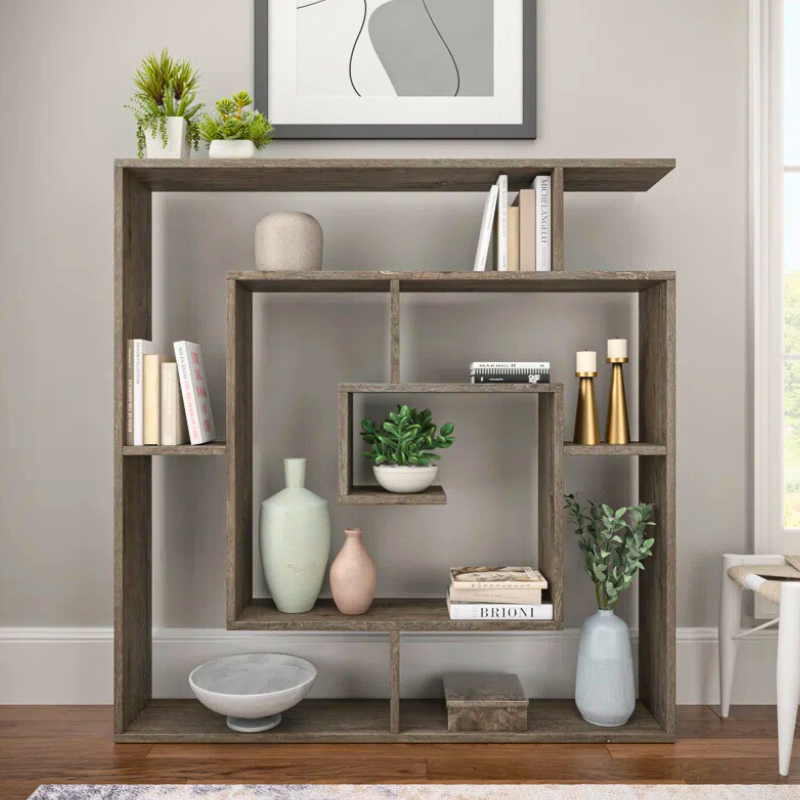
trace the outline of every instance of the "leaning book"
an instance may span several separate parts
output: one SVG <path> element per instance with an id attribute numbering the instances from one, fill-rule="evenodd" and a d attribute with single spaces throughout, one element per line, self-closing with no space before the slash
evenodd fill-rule
<path id="1" fill-rule="evenodd" d="M 447 603 L 450 619 L 459 620 L 553 620 L 553 605 L 549 603 L 535 605 L 525 604 L 498 603 L 490 604 L 454 602 L 448 595 Z"/>
<path id="2" fill-rule="evenodd" d="M 214 440 L 216 435 L 213 416 L 200 346 L 189 341 L 174 342 L 174 347 L 181 389 L 191 445 L 203 444 Z"/>

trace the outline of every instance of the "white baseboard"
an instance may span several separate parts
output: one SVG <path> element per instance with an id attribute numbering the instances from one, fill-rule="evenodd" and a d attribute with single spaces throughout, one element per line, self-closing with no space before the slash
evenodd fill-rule
<path id="1" fill-rule="evenodd" d="M 192 668 L 206 660 L 235 653 L 267 651 L 289 653 L 308 658 L 318 667 L 318 678 L 311 697 L 388 697 L 389 688 L 389 635 L 354 633 L 277 633 L 231 632 L 220 629 L 163 629 L 154 631 L 154 697 L 191 697 L 186 677 Z M 544 698 L 572 697 L 579 629 L 568 630 L 542 633 L 470 633 L 404 634 L 402 638 L 401 690 L 404 697 L 429 697 L 441 695 L 440 676 L 444 670 L 462 668 L 501 669 L 518 673 L 530 696 Z M 0 628 L 0 704 L 107 704 L 113 701 L 113 632 L 111 628 Z M 679 628 L 677 634 L 677 702 L 678 704 L 718 703 L 717 636 L 716 628 Z M 733 702 L 744 704 L 775 704 L 776 631 L 772 630 L 752 635 L 740 642 Z M 634 649 L 638 637 L 633 631 Z"/>

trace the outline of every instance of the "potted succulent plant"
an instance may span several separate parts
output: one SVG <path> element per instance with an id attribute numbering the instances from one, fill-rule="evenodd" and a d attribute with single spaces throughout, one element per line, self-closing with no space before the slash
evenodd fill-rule
<path id="1" fill-rule="evenodd" d="M 639 571 L 643 569 L 642 561 L 651 555 L 655 539 L 648 536 L 653 505 L 645 504 L 617 509 L 590 502 L 585 514 L 574 495 L 565 495 L 565 507 L 574 524 L 579 546 L 583 554 L 586 571 L 594 583 L 598 611 L 584 622 L 580 636 L 575 694 L 576 705 L 584 719 L 591 724 L 607 727 L 624 725 L 635 709 L 635 683 L 628 625 L 613 612 L 622 592 L 631 586 Z"/>
<path id="2" fill-rule="evenodd" d="M 136 133 L 139 159 L 146 153 L 148 158 L 188 158 L 190 148 L 196 150 L 199 142 L 199 131 L 195 117 L 203 104 L 195 103 L 199 77 L 198 71 L 186 60 L 173 60 L 165 47 L 159 56 L 152 54 L 146 57 L 134 77 L 135 91 L 128 106 L 134 113 L 137 125 Z"/>
<path id="3" fill-rule="evenodd" d="M 361 437 L 370 449 L 364 453 L 365 458 L 374 462 L 373 470 L 378 483 L 388 491 L 396 493 L 415 493 L 427 489 L 437 476 L 438 466 L 430 462 L 441 459 L 433 450 L 450 448 L 455 440 L 453 423 L 446 423 L 437 431 L 437 426 L 433 423 L 430 409 L 419 412 L 416 408 L 405 405 L 399 405 L 396 412 L 391 412 L 388 419 L 378 426 L 370 419 L 363 419 Z"/>
<path id="4" fill-rule="evenodd" d="M 216 103 L 216 113 L 212 115 L 205 114 L 200 126 L 200 137 L 209 144 L 209 157 L 214 158 L 252 158 L 257 151 L 271 143 L 273 127 L 264 116 L 257 111 L 243 110 L 254 101 L 246 91 L 242 91 L 229 98 L 223 98 Z"/>

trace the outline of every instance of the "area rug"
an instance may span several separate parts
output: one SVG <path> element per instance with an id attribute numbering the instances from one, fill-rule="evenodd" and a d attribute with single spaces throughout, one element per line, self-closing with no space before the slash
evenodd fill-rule
<path id="1" fill-rule="evenodd" d="M 562 785 L 516 785 L 279 785 L 227 786 L 145 785 L 131 786 L 111 785 L 45 785 L 40 787 L 28 800 L 640 800 L 787 800 L 800 798 L 800 789 L 795 786 L 753 785 Z"/>

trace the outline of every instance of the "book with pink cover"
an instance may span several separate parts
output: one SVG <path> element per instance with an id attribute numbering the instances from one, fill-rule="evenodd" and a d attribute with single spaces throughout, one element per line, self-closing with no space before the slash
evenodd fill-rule
<path id="1" fill-rule="evenodd" d="M 202 356 L 202 351 L 198 344 L 186 341 L 174 343 L 175 354 L 184 406 L 191 444 L 196 445 L 211 442 L 216 438 L 216 433 Z"/>

